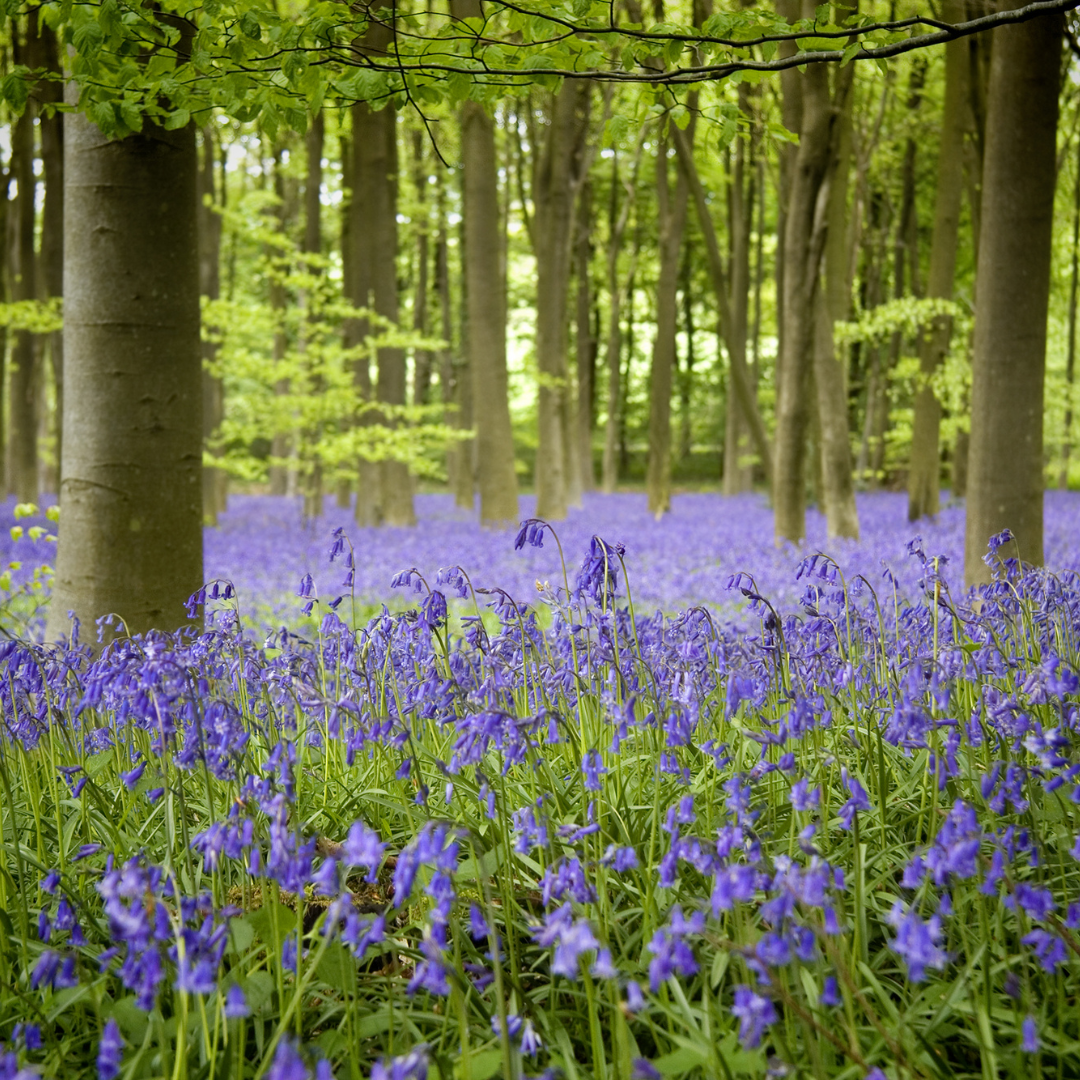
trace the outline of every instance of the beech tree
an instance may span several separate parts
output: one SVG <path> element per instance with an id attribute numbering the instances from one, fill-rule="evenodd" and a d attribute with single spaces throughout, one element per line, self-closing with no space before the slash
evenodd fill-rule
<path id="1" fill-rule="evenodd" d="M 64 453 L 60 488 L 61 532 L 47 635 L 53 639 L 68 634 L 70 611 L 93 641 L 93 620 L 106 615 L 117 615 L 127 633 L 176 628 L 190 622 L 184 602 L 203 585 L 202 536 L 202 400 L 196 200 L 198 163 L 194 125 L 169 130 L 145 120 L 140 132 L 112 139 L 79 111 L 65 115 L 64 353 L 65 363 Z"/>
<path id="2" fill-rule="evenodd" d="M 1025 562 L 1043 563 L 1043 429 L 1044 381 L 1056 163 L 1056 141 L 1063 27 L 1060 16 L 1050 15 L 995 30 L 989 80 L 981 207 L 977 305 L 973 349 L 973 373 L 964 574 L 969 583 L 989 580 L 991 569 L 983 560 L 989 538 L 1008 528 L 1015 537 L 1015 550 Z"/>

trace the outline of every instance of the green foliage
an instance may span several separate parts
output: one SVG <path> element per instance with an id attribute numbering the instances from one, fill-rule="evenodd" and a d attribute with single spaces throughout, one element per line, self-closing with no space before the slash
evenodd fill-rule
<path id="1" fill-rule="evenodd" d="M 273 198 L 257 191 L 225 214 L 228 227 L 248 241 L 261 245 L 264 253 L 255 263 L 249 284 L 268 293 L 272 283 L 290 299 L 278 309 L 265 300 L 242 299 L 206 301 L 203 310 L 204 337 L 215 347 L 207 370 L 225 382 L 229 407 L 224 423 L 208 444 L 207 463 L 225 468 L 232 475 L 243 480 L 264 480 L 271 465 L 295 468 L 306 491 L 318 475 L 325 482 L 356 479 L 360 461 L 400 460 L 421 477 L 444 478 L 441 461 L 448 443 L 472 435 L 445 422 L 443 406 L 390 406 L 365 397 L 357 374 L 374 366 L 381 349 L 439 349 L 443 342 L 405 331 L 385 318 L 344 301 L 326 258 L 300 252 L 291 238 L 279 231 L 265 213 Z M 348 326 L 363 328 L 362 341 L 350 348 L 343 343 Z M 275 442 L 288 450 L 275 456 L 257 450 Z"/>

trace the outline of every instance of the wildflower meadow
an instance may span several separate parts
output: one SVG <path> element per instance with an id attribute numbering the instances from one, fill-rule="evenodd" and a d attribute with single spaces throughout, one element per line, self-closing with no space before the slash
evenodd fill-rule
<path id="1" fill-rule="evenodd" d="M 53 522 L 23 508 L 2 554 L 8 567 L 0 664 L 0 1078 L 370 1080 L 657 1080 L 661 1077 L 964 1078 L 1080 1076 L 1080 590 L 1079 499 L 1047 496 L 1047 569 L 1030 569 L 1007 532 L 990 543 L 994 583 L 969 592 L 958 578 L 963 512 L 947 508 L 915 538 L 895 495 L 861 501 L 864 540 L 828 546 L 815 520 L 806 546 L 774 549 L 763 501 L 687 495 L 657 524 L 637 496 L 596 497 L 564 524 L 527 519 L 517 532 L 483 533 L 443 497 L 422 497 L 417 531 L 350 529 L 345 518 L 302 524 L 294 502 L 240 497 L 205 542 L 211 581 L 189 601 L 205 629 L 97 642 L 97 628 L 77 625 L 66 645 L 36 643 Z"/>

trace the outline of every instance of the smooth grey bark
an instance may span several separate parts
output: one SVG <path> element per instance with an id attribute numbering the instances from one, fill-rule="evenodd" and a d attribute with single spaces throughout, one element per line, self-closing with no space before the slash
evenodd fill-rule
<path id="1" fill-rule="evenodd" d="M 202 419 L 197 212 L 197 156 L 194 126 L 168 132 L 146 121 L 142 133 L 112 141 L 79 112 L 65 115 L 64 349 L 66 362 L 61 527 L 47 638 L 54 640 L 69 633 L 68 611 L 73 612 L 92 641 L 95 618 L 118 614 L 132 633 L 190 625 L 184 602 L 202 585 L 201 441 Z"/>
<path id="2" fill-rule="evenodd" d="M 826 235 L 822 262 L 823 278 L 816 292 L 814 335 L 814 383 L 816 389 L 821 470 L 821 491 L 828 537 L 859 538 L 859 526 L 855 499 L 853 466 L 849 437 L 846 361 L 837 355 L 832 324 L 850 317 L 851 295 L 851 259 L 848 240 L 848 193 L 852 148 L 852 104 L 854 67 L 849 65 L 836 71 L 832 107 L 835 117 L 832 127 L 829 165 L 824 182 Z"/>
<path id="3" fill-rule="evenodd" d="M 349 239 L 352 250 L 352 302 L 397 324 L 398 318 L 396 262 L 397 248 L 397 180 L 398 162 L 396 114 L 389 105 L 377 111 L 364 101 L 352 106 L 352 191 Z M 411 479 L 404 463 L 387 460 L 379 462 L 360 461 L 360 481 L 356 507 L 357 524 L 415 525 Z M 377 382 L 372 386 L 368 357 L 359 358 L 354 371 L 362 399 L 396 406 L 406 404 L 405 353 L 399 348 L 379 348 L 377 356 Z M 361 345 L 372 331 L 366 319 L 350 320 L 349 345 Z M 387 30 L 372 22 L 365 45 L 373 50 L 385 50 Z M 395 419 L 384 417 L 379 421 L 393 426 Z"/>
<path id="4" fill-rule="evenodd" d="M 678 371 L 679 393 L 679 433 L 677 455 L 680 461 L 688 459 L 692 451 L 692 430 L 691 407 L 695 360 L 695 338 L 696 330 L 693 312 L 693 247 L 689 240 L 684 245 L 680 276 L 681 306 L 686 348 L 682 368 Z"/>
<path id="5" fill-rule="evenodd" d="M 806 444 L 810 415 L 810 371 L 812 366 L 813 316 L 821 250 L 824 241 L 822 187 L 828 169 L 833 113 L 829 97 L 828 74 L 821 65 L 808 67 L 800 80 L 801 112 L 798 151 L 791 169 L 784 237 L 783 314 L 780 348 L 777 364 L 778 395 L 776 417 L 774 480 L 775 536 L 777 544 L 801 540 L 805 533 L 806 477 Z M 803 15 L 813 19 L 813 4 L 803 0 Z"/>
<path id="6" fill-rule="evenodd" d="M 518 497 L 508 393 L 505 280 L 502 270 L 502 236 L 498 214 L 499 196 L 494 120 L 478 102 L 466 102 L 461 109 L 463 176 L 463 219 L 466 235 L 464 258 L 467 283 L 469 364 L 472 378 L 472 408 L 476 433 L 476 482 L 480 497 L 480 523 L 495 527 L 516 523 L 518 516 Z M 455 14 L 470 5 L 455 3 Z"/>
<path id="7" fill-rule="evenodd" d="M 745 372 L 748 336 L 750 280 L 750 247 L 756 192 L 756 171 L 754 165 L 754 144 L 739 136 L 736 145 L 731 180 L 731 196 L 729 202 L 729 235 L 731 239 L 730 305 L 731 317 L 729 349 L 742 359 L 742 368 Z M 724 494 L 731 495 L 750 490 L 753 483 L 753 466 L 745 462 L 751 449 L 750 423 L 736 393 L 732 377 L 729 382 L 726 404 L 725 443 L 722 488 Z M 744 115 L 750 116 L 749 84 L 740 84 L 738 93 L 740 109 Z"/>
<path id="8" fill-rule="evenodd" d="M 646 485 L 649 512 L 658 518 L 671 509 L 671 398 L 676 345 L 679 257 L 689 204 L 689 186 L 686 169 L 678 169 L 675 190 L 671 191 L 668 160 L 669 138 L 659 141 L 656 160 L 656 176 L 658 215 L 659 274 L 656 289 L 656 328 L 651 360 L 649 382 L 649 416 Z"/>
<path id="9" fill-rule="evenodd" d="M 322 166 L 325 137 L 325 117 L 321 111 L 313 117 L 305 138 L 306 166 L 304 188 L 304 230 L 301 249 L 304 254 L 318 256 L 322 251 L 322 218 L 321 195 L 323 171 Z M 304 499 L 303 516 L 305 521 L 321 517 L 324 511 L 324 488 L 322 464 L 317 455 L 301 478 Z M 321 391 L 323 384 L 322 378 L 313 379 L 312 389 Z M 305 440 L 318 438 L 318 430 L 305 433 Z M 320 273 L 317 264 L 309 264 L 308 271 L 316 274 Z M 304 297 L 305 308 L 310 304 L 310 297 Z"/>
<path id="10" fill-rule="evenodd" d="M 204 128 L 198 174 L 198 192 L 199 286 L 200 294 L 212 300 L 220 297 L 220 256 L 222 221 L 217 191 L 214 136 L 210 128 Z M 215 438 L 224 416 L 224 382 L 204 367 L 202 371 L 203 411 L 203 433 L 204 443 Z M 219 514 L 226 510 L 227 492 L 227 475 L 223 469 L 213 466 L 204 466 L 202 483 L 203 517 L 206 524 L 216 526 Z M 215 342 L 203 340 L 201 344 L 201 356 L 204 364 L 214 362 L 217 350 Z"/>
<path id="11" fill-rule="evenodd" d="M 1043 16 L 1021 24 L 995 29 L 989 80 L 973 363 L 971 431 L 965 542 L 965 577 L 969 584 L 990 580 L 990 568 L 982 561 L 990 537 L 1008 527 L 1016 538 L 1015 550 L 1026 563 L 1043 564 L 1043 420 L 1045 355 L 1052 247 L 1053 206 L 1056 175 L 1056 134 L 1063 25 L 1061 16 Z"/>
<path id="12" fill-rule="evenodd" d="M 61 297 L 63 273 L 63 114 L 49 108 L 63 102 L 63 86 L 60 81 L 41 80 L 35 89 L 35 96 L 39 103 L 39 123 L 44 192 L 41 220 L 41 243 L 39 257 L 38 291 L 46 297 Z M 63 333 L 59 329 L 48 336 L 47 341 L 55 398 L 53 425 L 55 436 L 56 480 L 58 484 L 63 452 L 62 432 L 63 400 Z M 56 74 L 60 73 L 59 49 L 54 30 L 39 23 L 37 40 L 38 56 L 35 63 Z"/>
<path id="13" fill-rule="evenodd" d="M 938 161 L 933 233 L 927 282 L 927 297 L 952 299 L 956 264 L 963 179 L 964 148 L 969 102 L 970 47 L 965 39 L 946 44 L 945 92 Z M 920 384 L 915 396 L 912 447 L 908 479 L 908 521 L 937 514 L 940 501 L 940 439 L 941 405 L 929 383 L 947 354 L 951 340 L 952 320 L 943 315 L 924 331 L 919 344 L 920 366 Z M 945 0 L 942 17 L 949 22 L 959 22 L 965 14 L 961 0 Z"/>
<path id="14" fill-rule="evenodd" d="M 1080 286 L 1080 153 L 1078 153 L 1077 170 L 1074 193 L 1070 288 L 1068 314 L 1066 374 L 1066 398 L 1063 428 L 1062 457 L 1058 482 L 1058 488 L 1067 489 L 1069 485 L 1069 473 L 1072 444 L 1073 404 L 1075 373 L 1078 290 Z"/>
<path id="15" fill-rule="evenodd" d="M 605 362 L 608 374 L 605 435 L 602 468 L 602 490 L 607 493 L 613 493 L 618 482 L 621 403 L 621 346 L 622 342 L 621 311 L 623 300 L 633 281 L 637 252 L 635 247 L 625 287 L 620 280 L 618 263 L 629 215 L 635 199 L 637 175 L 643 148 L 643 141 L 639 141 L 631 177 L 623 182 L 625 196 L 620 207 L 618 201 L 618 152 L 613 153 L 612 162 L 611 200 L 609 215 L 609 232 L 606 256 L 606 280 L 609 302 L 608 326 L 605 347 Z"/>
<path id="16" fill-rule="evenodd" d="M 9 394 L 8 489 L 21 502 L 36 502 L 38 498 L 38 458 L 37 449 L 39 394 L 38 381 L 38 351 L 35 336 L 28 330 L 15 330 L 10 360 Z M 34 124 L 37 103 L 31 98 L 12 127 L 12 173 L 18 186 L 13 208 L 13 236 L 10 271 L 13 300 L 30 301 L 37 298 L 36 275 L 35 229 Z"/>
<path id="17" fill-rule="evenodd" d="M 582 81 L 566 80 L 551 99 L 543 146 L 533 145 L 534 160 L 533 195 L 533 238 L 536 261 L 536 352 L 538 372 L 538 443 L 536 461 L 537 517 L 559 519 L 566 517 L 571 479 L 567 468 L 569 376 L 567 361 L 568 327 L 568 285 L 571 267 L 574 200 L 582 178 L 582 166 L 588 122 L 589 87 Z"/>
<path id="18" fill-rule="evenodd" d="M 430 245 L 428 199 L 427 201 L 428 173 L 424 157 L 425 134 L 418 127 L 413 133 L 412 143 L 413 165 L 413 182 L 419 209 L 419 220 L 416 236 L 416 268 L 413 298 L 413 329 L 419 336 L 426 336 L 428 331 L 428 308 Z M 428 404 L 432 371 L 432 352 L 427 349 L 416 349 L 414 356 L 413 379 L 413 403 L 419 405 Z"/>
<path id="19" fill-rule="evenodd" d="M 592 184 L 586 179 L 579 193 L 574 258 L 577 281 L 575 313 L 575 351 L 577 382 L 576 424 L 577 454 L 580 488 L 586 492 L 594 490 L 596 486 L 592 447 L 594 390 L 597 342 L 592 329 L 592 295 L 590 273 L 592 246 Z"/>
<path id="20" fill-rule="evenodd" d="M 285 319 L 288 297 L 282 279 L 281 250 L 273 244 L 266 244 L 265 256 L 270 265 L 269 301 L 274 320 L 272 354 L 275 368 L 284 361 L 288 348 L 288 340 L 285 329 Z M 288 432 L 277 429 L 271 437 L 271 457 L 278 462 L 269 466 L 269 494 L 279 496 L 290 494 L 290 469 L 287 459 L 291 456 L 292 440 Z M 293 205 L 286 188 L 282 165 L 282 147 L 273 147 L 271 156 L 272 184 L 276 202 L 272 212 L 276 231 L 285 234 L 293 218 Z M 290 384 L 288 379 L 279 378 L 275 380 L 274 390 L 276 397 L 289 394 Z"/>

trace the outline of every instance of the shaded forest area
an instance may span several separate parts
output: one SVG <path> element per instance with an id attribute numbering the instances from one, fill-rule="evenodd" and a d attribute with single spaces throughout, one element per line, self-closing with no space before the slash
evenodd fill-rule
<path id="1" fill-rule="evenodd" d="M 968 500 L 967 580 L 984 580 L 986 539 L 1009 528 L 1025 561 L 1042 563 L 1042 488 L 1080 479 L 1072 451 L 1080 188 L 1080 110 L 1070 3 L 816 6 L 784 0 L 773 10 L 690 2 L 518 4 L 455 0 L 439 9 L 297 3 L 278 10 L 247 3 L 149 11 L 117 5 L 10 7 L 5 55 L 4 455 L 8 489 L 25 503 L 58 489 L 63 520 L 50 634 L 64 633 L 69 609 L 84 619 L 118 611 L 134 629 L 182 623 L 184 599 L 202 584 L 201 529 L 225 508 L 229 484 L 303 497 L 307 517 L 319 517 L 326 498 L 354 504 L 357 524 L 413 526 L 416 485 L 445 483 L 488 524 L 517 521 L 519 489 L 535 488 L 538 516 L 559 520 L 589 490 L 644 482 L 652 512 L 666 513 L 676 483 L 769 493 L 778 542 L 802 539 L 807 501 L 825 509 L 830 537 L 858 537 L 856 490 L 907 487 L 911 520 L 937 513 L 945 491 Z"/>

